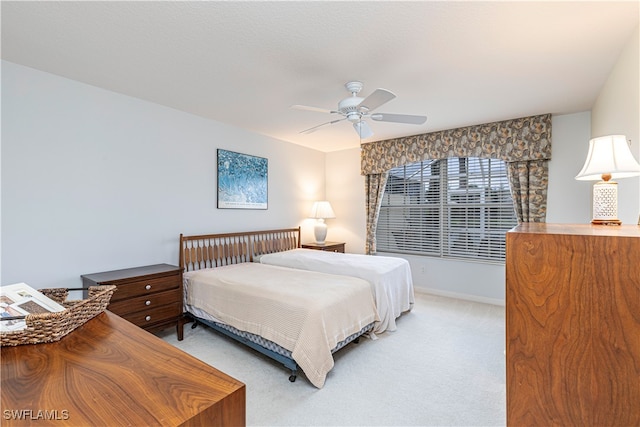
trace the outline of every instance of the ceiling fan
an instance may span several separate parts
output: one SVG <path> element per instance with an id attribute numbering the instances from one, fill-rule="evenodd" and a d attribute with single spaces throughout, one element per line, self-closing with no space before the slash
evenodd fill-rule
<path id="1" fill-rule="evenodd" d="M 342 116 L 342 118 L 323 123 L 300 132 L 306 134 L 313 132 L 322 126 L 334 124 L 343 121 L 347 120 L 352 123 L 355 130 L 361 138 L 369 138 L 374 134 L 365 119 L 369 118 L 375 121 L 390 122 L 419 125 L 425 123 L 427 116 L 383 113 L 374 113 L 373 111 L 379 107 L 395 98 L 395 94 L 385 89 L 379 88 L 365 98 L 357 96 L 363 87 L 363 83 L 359 81 L 350 81 L 345 84 L 345 88 L 353 95 L 340 101 L 336 110 L 329 110 L 321 108 L 299 105 L 293 105 L 292 108 L 303 110 L 335 114 Z"/>

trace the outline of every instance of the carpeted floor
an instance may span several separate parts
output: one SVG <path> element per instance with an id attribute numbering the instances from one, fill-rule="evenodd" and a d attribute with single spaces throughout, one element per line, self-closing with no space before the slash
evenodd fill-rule
<path id="1" fill-rule="evenodd" d="M 288 381 L 289 371 L 279 364 L 202 326 L 192 330 L 189 323 L 185 328 L 185 339 L 177 342 L 175 331 L 167 330 L 160 335 L 166 341 L 245 383 L 247 387 L 247 424 L 259 426 L 505 426 L 505 412 L 504 307 L 416 293 L 416 305 L 412 311 L 400 317 L 397 332 L 380 334 L 378 340 L 362 339 L 359 344 L 351 344 L 334 355 L 335 365 L 322 389 L 316 389 L 300 372 L 295 384 Z"/>

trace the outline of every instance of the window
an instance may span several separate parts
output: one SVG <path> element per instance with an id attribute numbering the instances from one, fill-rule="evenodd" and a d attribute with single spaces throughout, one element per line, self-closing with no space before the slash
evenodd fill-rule
<path id="1" fill-rule="evenodd" d="M 502 262 L 505 258 L 505 233 L 517 224 L 504 161 L 497 159 L 469 158 L 449 158 L 440 160 L 428 160 L 395 168 L 390 171 L 381 206 L 376 233 L 377 251 L 413 254 L 438 257 Z"/>

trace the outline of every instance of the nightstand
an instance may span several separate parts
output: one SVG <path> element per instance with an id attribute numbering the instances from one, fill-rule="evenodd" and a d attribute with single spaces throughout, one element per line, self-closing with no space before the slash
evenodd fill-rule
<path id="1" fill-rule="evenodd" d="M 118 286 L 112 297 L 107 309 L 136 325 L 150 332 L 158 331 L 176 325 L 178 340 L 183 340 L 183 299 L 182 276 L 180 268 L 174 265 L 162 264 L 153 265 L 82 275 L 83 287 L 102 285 L 113 285 Z"/>
<path id="2" fill-rule="evenodd" d="M 345 253 L 345 242 L 333 242 L 327 241 L 323 244 L 313 243 L 305 243 L 301 245 L 302 248 L 318 250 L 325 251 Z"/>

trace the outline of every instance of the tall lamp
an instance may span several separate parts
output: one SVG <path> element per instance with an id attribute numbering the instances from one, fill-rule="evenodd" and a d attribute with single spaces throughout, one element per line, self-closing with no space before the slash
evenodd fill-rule
<path id="1" fill-rule="evenodd" d="M 316 243 L 320 244 L 324 244 L 327 232 L 327 226 L 325 222 L 325 219 L 335 218 L 335 214 L 332 208 L 330 203 L 327 201 L 318 201 L 313 204 L 311 212 L 310 217 L 316 219 L 316 223 L 314 227 L 314 234 Z"/>
<path id="2" fill-rule="evenodd" d="M 579 180 L 599 180 L 593 187 L 593 215 L 592 224 L 607 225 L 620 225 L 621 221 L 617 218 L 618 210 L 617 182 L 611 180 L 630 177 L 640 176 L 640 166 L 633 156 L 625 135 L 610 135 L 589 140 L 589 149 L 586 161 L 581 171 L 574 179 Z"/>

